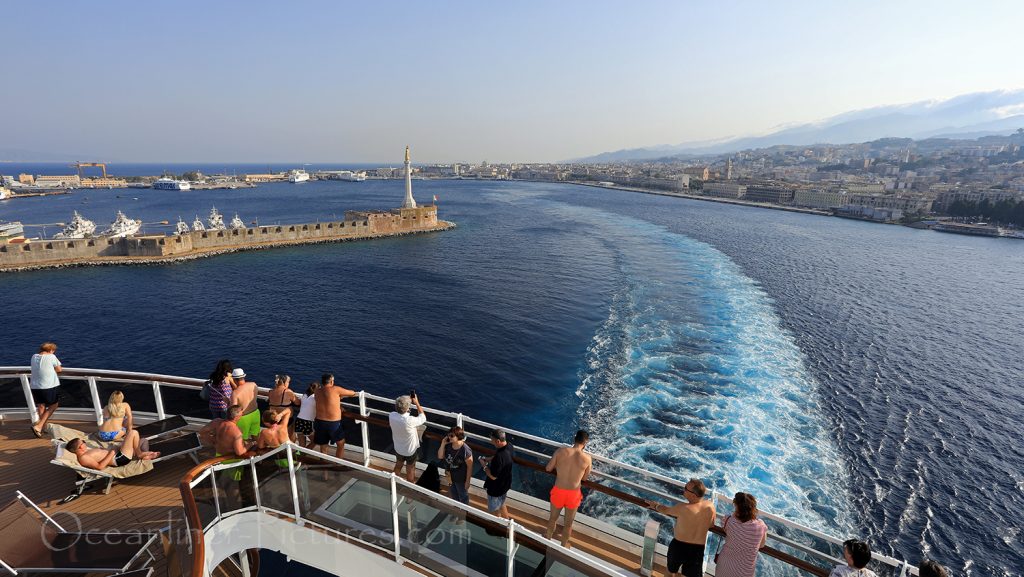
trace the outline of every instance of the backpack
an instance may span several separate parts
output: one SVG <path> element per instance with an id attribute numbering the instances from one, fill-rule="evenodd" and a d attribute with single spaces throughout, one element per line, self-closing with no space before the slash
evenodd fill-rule
<path id="1" fill-rule="evenodd" d="M 200 392 L 199 393 L 199 397 L 204 401 L 209 401 L 210 396 L 210 392 L 212 385 L 212 381 L 208 380 L 204 382 Z"/>

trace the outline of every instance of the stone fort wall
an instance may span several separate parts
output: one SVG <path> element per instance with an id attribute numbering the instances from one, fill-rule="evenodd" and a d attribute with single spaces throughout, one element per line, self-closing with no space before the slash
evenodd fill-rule
<path id="1" fill-rule="evenodd" d="M 346 212 L 344 220 L 317 223 L 261 226 L 232 230 L 193 231 L 178 235 L 157 235 L 115 239 L 103 237 L 68 240 L 45 240 L 14 244 L 0 244 L 0 269 L 92 262 L 119 261 L 144 261 L 148 259 L 165 259 L 192 255 L 281 245 L 348 240 L 389 236 L 447 228 L 449 224 L 437 220 L 437 206 L 424 206 L 413 209 L 399 209 L 375 212 Z"/>

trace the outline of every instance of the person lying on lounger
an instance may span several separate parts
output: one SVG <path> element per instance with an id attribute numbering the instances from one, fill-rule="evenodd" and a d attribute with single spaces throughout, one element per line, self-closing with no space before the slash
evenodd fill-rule
<path id="1" fill-rule="evenodd" d="M 66 448 L 75 454 L 80 465 L 87 468 L 102 470 L 109 466 L 118 467 L 128 465 L 133 459 L 144 460 L 150 460 L 160 457 L 160 452 L 146 451 L 142 450 L 140 438 L 138 432 L 130 429 L 126 435 L 119 449 L 91 449 L 87 447 L 83 439 L 77 438 L 73 439 L 67 443 Z"/>

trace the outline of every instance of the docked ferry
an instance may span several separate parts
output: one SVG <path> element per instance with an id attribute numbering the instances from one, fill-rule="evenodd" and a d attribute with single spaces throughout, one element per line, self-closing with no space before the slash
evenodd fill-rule
<path id="1" fill-rule="evenodd" d="M 292 183 L 300 183 L 304 182 L 309 181 L 310 177 L 308 173 L 304 170 L 300 169 L 296 169 L 291 171 L 288 176 L 288 181 Z"/>
<path id="2" fill-rule="evenodd" d="M 164 177 L 153 182 L 152 187 L 153 189 L 164 190 L 191 190 L 191 185 L 188 181 L 182 180 L 177 180 L 172 178 Z"/>
<path id="3" fill-rule="evenodd" d="M 174 577 L 251 577 L 260 575 L 261 552 L 277 552 L 290 561 L 340 576 L 664 576 L 670 520 L 648 511 L 646 499 L 668 502 L 681 501 L 686 481 L 593 454 L 593 473 L 584 483 L 585 501 L 574 523 L 570 549 L 544 537 L 549 507 L 544 495 L 553 482 L 543 465 L 563 443 L 520 431 L 504 429 L 514 448 L 516 472 L 507 501 L 511 520 L 489 515 L 479 471 L 473 479 L 467 506 L 432 488 L 411 483 L 391 473 L 395 463 L 388 417 L 394 400 L 363 392 L 343 402 L 347 442 L 341 459 L 289 443 L 237 459 L 215 456 L 194 433 L 206 424 L 207 404 L 198 397 L 205 381 L 195 378 L 113 370 L 64 368 L 60 375 L 62 402 L 40 440 L 28 428 L 38 420 L 29 385 L 30 366 L 0 368 L 0 447 L 9 466 L 0 467 L 0 497 L 16 500 L 0 516 L 0 564 L 14 573 L 69 572 L 156 574 Z M 139 435 L 164 450 L 156 463 L 127 472 L 85 469 L 62 446 L 71 438 L 85 438 L 88 445 L 98 447 L 95 432 L 103 417 L 101 399 L 117 388 L 131 401 Z M 834 565 L 843 564 L 842 539 L 767 512 L 760 512 L 769 529 L 767 544 L 760 551 L 759 574 L 827 576 Z M 474 454 L 494 454 L 488 436 L 499 425 L 438 408 L 428 408 L 417 474 L 423 479 L 441 439 L 452 425 L 462 426 Z M 901 560 L 875 553 L 870 568 L 883 577 L 917 576 L 917 570 Z M 705 575 L 715 575 L 715 553 L 722 530 L 715 527 L 705 547 Z M 711 492 L 720 515 L 732 511 L 726 494 Z M 267 389 L 260 390 L 261 404 L 265 406 Z"/>

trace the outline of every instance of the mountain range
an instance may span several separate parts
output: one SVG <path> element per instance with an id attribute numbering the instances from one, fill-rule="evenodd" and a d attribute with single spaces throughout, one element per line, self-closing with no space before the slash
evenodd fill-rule
<path id="1" fill-rule="evenodd" d="M 742 150 L 768 147 L 778 145 L 808 145 L 824 143 L 841 144 L 864 142 L 887 137 L 895 137 L 919 139 L 937 137 L 975 138 L 995 134 L 1007 134 L 1024 127 L 1024 89 L 973 93 L 946 99 L 877 107 L 844 113 L 816 122 L 784 127 L 763 135 L 727 138 L 713 141 L 687 142 L 675 145 L 661 145 L 608 152 L 575 160 L 575 162 L 601 163 L 729 153 Z"/>

